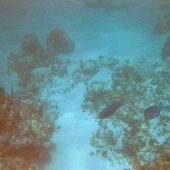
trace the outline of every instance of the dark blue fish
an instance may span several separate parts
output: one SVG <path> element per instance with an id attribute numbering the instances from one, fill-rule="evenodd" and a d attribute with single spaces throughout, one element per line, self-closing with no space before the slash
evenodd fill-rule
<path id="1" fill-rule="evenodd" d="M 99 117 L 100 119 L 104 119 L 112 115 L 123 103 L 123 101 L 121 100 L 119 101 L 115 101 L 110 105 L 105 108 L 100 112 Z"/>
<path id="2" fill-rule="evenodd" d="M 164 107 L 165 106 L 161 103 L 157 106 L 151 106 L 145 109 L 144 114 L 145 120 L 149 120 L 159 116 L 161 111 Z"/>

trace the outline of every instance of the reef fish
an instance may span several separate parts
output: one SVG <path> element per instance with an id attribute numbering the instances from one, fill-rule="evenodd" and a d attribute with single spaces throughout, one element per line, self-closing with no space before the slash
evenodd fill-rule
<path id="1" fill-rule="evenodd" d="M 113 114 L 123 103 L 123 101 L 121 100 L 119 101 L 115 101 L 110 105 L 106 107 L 100 112 L 99 117 L 100 119 L 104 119 L 107 118 Z"/>
<path id="2" fill-rule="evenodd" d="M 149 120 L 159 116 L 161 111 L 164 107 L 164 106 L 161 102 L 160 104 L 155 106 L 151 106 L 147 108 L 144 110 L 144 114 L 145 120 Z"/>

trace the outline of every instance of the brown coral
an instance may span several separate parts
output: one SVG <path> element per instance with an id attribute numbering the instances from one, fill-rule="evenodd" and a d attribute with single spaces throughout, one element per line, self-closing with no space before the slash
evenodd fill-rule
<path id="1" fill-rule="evenodd" d="M 22 44 L 22 50 L 24 53 L 29 55 L 34 54 L 38 54 L 38 53 L 41 49 L 40 44 L 37 37 L 33 34 L 29 34 L 25 36 L 24 36 Z"/>
<path id="2" fill-rule="evenodd" d="M 73 52 L 74 50 L 74 46 L 75 46 L 70 37 L 63 31 L 59 29 L 55 29 L 51 31 L 50 32 L 47 38 L 46 43 L 47 41 L 47 46 L 48 50 L 52 51 L 53 53 L 57 55 L 63 53 L 63 54 L 67 54 Z"/>
<path id="3" fill-rule="evenodd" d="M 9 163 L 11 158 L 12 160 L 19 159 L 21 164 L 30 168 L 32 164 L 37 164 L 37 166 L 44 165 L 49 159 L 49 151 L 52 149 L 53 145 L 50 141 L 51 133 L 52 135 L 54 125 L 53 122 L 50 122 L 44 117 L 45 105 L 37 101 L 31 103 L 21 102 L 16 94 L 11 95 L 7 95 L 1 87 L 0 92 L 0 101 L 1 99 L 0 108 L 0 122 L 2 122 L 0 129 L 1 134 L 0 139 L 0 165 L 4 170 L 8 170 L 8 168 L 12 168 L 15 166 L 16 170 L 20 170 L 19 165 L 17 165 L 13 162 Z"/>
<path id="4" fill-rule="evenodd" d="M 133 170 L 170 170 L 170 155 L 168 154 L 164 154 L 166 155 L 163 155 L 159 158 L 154 161 L 151 162 L 147 164 L 142 166 L 141 163 L 139 167 L 138 165 L 136 169 L 135 167 L 136 167 L 135 165 Z"/>

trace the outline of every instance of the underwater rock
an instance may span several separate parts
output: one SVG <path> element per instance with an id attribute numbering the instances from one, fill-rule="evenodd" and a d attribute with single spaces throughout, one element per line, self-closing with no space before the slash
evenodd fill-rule
<path id="1" fill-rule="evenodd" d="M 165 34 L 169 32 L 170 30 L 170 16 L 168 19 L 164 19 L 157 24 L 154 29 L 154 32 L 157 34 Z"/>
<path id="2" fill-rule="evenodd" d="M 33 34 L 29 34 L 25 36 L 24 36 L 22 44 L 22 51 L 26 54 L 30 55 L 31 54 L 37 54 L 40 50 L 41 49 L 40 44 L 37 37 Z"/>
<path id="3" fill-rule="evenodd" d="M 170 37 L 168 37 L 162 50 L 162 55 L 163 59 L 165 59 L 169 57 L 170 57 Z"/>
<path id="4" fill-rule="evenodd" d="M 115 101 L 110 105 L 105 108 L 100 112 L 99 117 L 100 119 L 104 119 L 112 115 L 123 103 L 123 101 L 121 100 L 119 101 Z"/>
<path id="5" fill-rule="evenodd" d="M 160 103 L 159 106 L 151 106 L 146 109 L 145 108 L 144 114 L 145 120 L 149 120 L 154 118 L 158 116 L 159 116 L 161 111 L 164 107 L 162 103 Z"/>
<path id="6" fill-rule="evenodd" d="M 46 41 L 47 45 L 47 49 L 51 51 L 56 55 L 61 54 L 59 53 L 68 54 L 74 51 L 75 46 L 70 37 L 63 31 L 59 29 L 55 29 L 55 30 L 50 31 L 49 35 L 47 37 Z"/>

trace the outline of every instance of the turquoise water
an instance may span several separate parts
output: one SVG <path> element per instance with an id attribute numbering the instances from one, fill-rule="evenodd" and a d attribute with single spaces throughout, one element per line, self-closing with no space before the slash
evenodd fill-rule
<path id="1" fill-rule="evenodd" d="M 22 135 L 18 138 L 20 145 L 38 145 L 42 150 L 49 145 L 53 145 L 55 149 L 47 149 L 46 154 L 52 156 L 48 162 L 28 162 L 21 156 L 11 154 L 12 158 L 19 157 L 28 164 L 27 169 L 39 168 L 47 170 L 91 170 L 95 169 L 102 170 L 141 170 L 137 165 L 144 166 L 155 161 L 163 155 L 170 153 L 168 146 L 169 138 L 169 124 L 170 78 L 169 44 L 164 51 L 166 41 L 169 35 L 168 19 L 163 16 L 169 12 L 165 9 L 161 10 L 163 5 L 168 6 L 169 1 L 144 1 L 128 0 L 122 1 L 106 0 L 54 0 L 22 1 L 16 0 L 0 1 L 0 86 L 5 89 L 6 95 L 10 95 L 13 90 L 21 101 L 26 104 L 44 102 L 47 110 L 41 116 L 42 121 L 35 116 L 29 117 L 27 121 L 22 114 L 22 121 L 19 127 Z M 34 138 L 24 142 L 24 129 L 31 130 L 38 136 L 43 133 L 40 128 L 51 122 L 53 130 L 50 136 L 44 134 L 45 138 L 38 138 L 37 144 Z M 126 101 L 118 108 L 114 114 L 101 121 L 98 116 L 101 111 L 115 100 L 122 100 Z M 161 101 L 166 107 L 161 111 L 160 115 L 148 121 L 144 120 L 144 110 L 151 106 L 158 106 Z M 10 149 L 0 156 L 0 166 L 8 168 L 3 158 L 11 160 Z M 164 32 L 160 34 L 158 26 L 159 22 L 166 22 L 165 26 L 162 28 Z M 8 135 L 8 129 L 1 136 Z M 11 150 L 16 148 L 14 141 Z M 4 150 L 0 147 L 0 154 Z M 163 148 L 160 153 L 159 148 Z M 166 59 L 164 52 L 166 50 Z"/>

